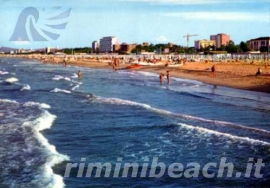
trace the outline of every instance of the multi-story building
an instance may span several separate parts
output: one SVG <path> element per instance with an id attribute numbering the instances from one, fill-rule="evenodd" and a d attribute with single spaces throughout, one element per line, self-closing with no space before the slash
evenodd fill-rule
<path id="1" fill-rule="evenodd" d="M 92 49 L 94 53 L 98 52 L 99 44 L 97 41 L 93 41 L 92 44 Z"/>
<path id="2" fill-rule="evenodd" d="M 113 50 L 114 48 L 114 52 L 118 52 L 131 53 L 131 51 L 137 47 L 137 44 L 131 44 L 123 43 L 120 45 L 114 45 Z"/>
<path id="3" fill-rule="evenodd" d="M 248 43 L 250 46 L 252 50 L 256 51 L 260 51 L 262 47 L 269 48 L 270 46 L 270 37 L 259 37 L 261 38 L 252 39 L 248 41 Z"/>
<path id="4" fill-rule="evenodd" d="M 99 49 L 101 53 L 112 52 L 113 52 L 113 46 L 118 44 L 118 38 L 113 36 L 108 36 L 110 37 L 104 37 L 101 39 L 100 40 L 100 44 Z"/>
<path id="5" fill-rule="evenodd" d="M 216 46 L 216 42 L 213 40 L 209 40 L 203 39 L 205 40 L 196 40 L 195 43 L 195 49 L 198 50 L 212 46 Z"/>
<path id="6" fill-rule="evenodd" d="M 230 36 L 226 34 L 222 33 L 215 35 L 211 35 L 210 38 L 210 40 L 214 40 L 216 44 L 216 46 L 214 47 L 219 48 L 222 46 L 226 46 L 230 41 Z"/>

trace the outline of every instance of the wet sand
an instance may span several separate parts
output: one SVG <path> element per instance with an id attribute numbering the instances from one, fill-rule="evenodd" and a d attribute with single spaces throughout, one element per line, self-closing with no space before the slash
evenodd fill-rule
<path id="1" fill-rule="evenodd" d="M 172 77 L 188 79 L 200 81 L 212 85 L 223 86 L 241 89 L 270 93 L 270 66 L 242 64 L 220 63 L 215 62 L 211 63 L 199 62 L 191 62 L 179 67 L 153 66 L 142 66 L 142 68 L 130 70 L 131 71 L 142 71 L 151 72 L 159 74 L 162 73 L 166 74 L 166 71 L 169 70 Z M 96 68 L 100 68 L 111 69 L 113 68 L 107 64 L 109 63 L 97 62 L 89 62 L 75 61 L 73 62 L 69 62 L 69 65 L 83 66 L 87 67 Z M 256 73 L 259 66 L 264 74 L 269 74 L 269 76 L 256 76 Z M 211 71 L 211 67 L 215 64 L 216 72 L 216 77 L 213 77 L 213 73 Z M 123 69 L 130 65 L 127 64 L 125 65 L 121 65 L 116 69 Z"/>
<path id="2" fill-rule="evenodd" d="M 265 62 L 261 61 L 254 62 L 252 61 L 234 61 L 212 62 L 186 62 L 183 66 L 175 67 L 165 67 L 165 60 L 163 65 L 153 66 L 142 66 L 141 68 L 129 70 L 132 71 L 142 71 L 153 72 L 158 74 L 162 73 L 166 74 L 166 71 L 169 70 L 172 77 L 188 79 L 200 81 L 208 84 L 248 90 L 270 93 L 270 65 L 268 62 L 268 67 Z M 85 59 L 70 59 L 66 61 L 67 65 L 86 67 L 94 68 L 99 69 L 112 69 L 112 66 L 108 64 L 112 61 L 108 59 Z M 26 56 L 22 58 L 35 59 L 41 61 L 45 63 L 62 64 L 65 62 L 63 58 L 59 58 L 44 56 L 32 57 L 34 56 Z M 263 74 L 269 74 L 266 76 L 262 75 L 260 76 L 256 76 L 257 68 L 261 68 Z M 124 69 L 131 64 L 120 64 L 121 65 L 115 68 L 119 69 Z M 216 77 L 213 77 L 213 73 L 211 71 L 211 67 L 215 64 L 216 73 Z"/>

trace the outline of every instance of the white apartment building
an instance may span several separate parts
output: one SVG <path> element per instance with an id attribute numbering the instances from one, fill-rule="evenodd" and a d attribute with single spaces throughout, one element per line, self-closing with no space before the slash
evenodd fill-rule
<path id="1" fill-rule="evenodd" d="M 110 37 L 104 37 L 101 39 L 100 40 L 100 47 L 99 45 L 100 51 L 101 53 L 112 52 L 113 52 L 113 46 L 118 44 L 118 38 L 113 36 L 108 36 Z"/>
<path id="2" fill-rule="evenodd" d="M 94 53 L 96 53 L 98 48 L 99 48 L 99 43 L 97 41 L 93 41 L 92 44 L 92 49 Z"/>

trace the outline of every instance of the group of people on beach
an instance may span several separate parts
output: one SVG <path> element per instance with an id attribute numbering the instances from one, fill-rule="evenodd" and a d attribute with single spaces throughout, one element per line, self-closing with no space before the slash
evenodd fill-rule
<path id="1" fill-rule="evenodd" d="M 160 82 L 161 86 L 162 85 L 164 81 L 164 76 L 166 76 L 162 73 L 161 72 L 159 78 Z M 167 75 L 166 73 L 167 80 L 167 84 L 170 84 L 170 73 L 168 69 L 167 71 Z"/>

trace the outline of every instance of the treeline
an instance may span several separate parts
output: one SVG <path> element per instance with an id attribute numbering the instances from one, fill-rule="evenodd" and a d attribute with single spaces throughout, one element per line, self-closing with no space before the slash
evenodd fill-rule
<path id="1" fill-rule="evenodd" d="M 163 53 L 166 48 L 170 50 L 168 51 L 171 53 L 193 53 L 200 52 L 211 53 L 211 51 L 219 51 L 231 53 L 247 52 L 252 50 L 248 43 L 243 41 L 239 44 L 235 45 L 234 41 L 231 40 L 226 46 L 222 46 L 219 48 L 214 47 L 216 46 L 209 46 L 205 48 L 201 48 L 201 49 L 197 51 L 194 47 L 188 48 L 185 47 L 180 45 L 162 44 L 158 44 L 154 45 L 155 44 L 150 44 L 149 46 L 145 46 L 139 45 L 133 50 L 132 49 L 132 53 L 149 52 L 158 52 Z M 261 50 L 261 52 L 267 52 L 267 47 L 263 47 Z"/>
<path id="2" fill-rule="evenodd" d="M 92 53 L 92 48 L 86 47 L 82 47 L 84 48 L 67 48 L 63 49 L 63 52 L 67 54 L 83 53 Z"/>
<path id="3" fill-rule="evenodd" d="M 164 52 L 165 49 L 169 49 L 169 52 L 172 53 L 193 53 L 195 52 L 194 48 L 187 48 L 180 45 L 170 44 L 159 44 L 153 45 L 155 44 L 150 44 L 149 46 L 137 45 L 137 47 L 131 51 L 133 52 L 132 53 L 150 52 L 156 52 L 160 53 Z"/>
<path id="4" fill-rule="evenodd" d="M 216 46 L 209 46 L 205 48 L 200 47 L 202 48 L 199 50 L 195 50 L 194 46 L 189 48 L 179 45 L 171 44 L 172 43 L 164 44 L 158 44 L 142 45 L 140 44 L 136 46 L 136 48 L 131 51 L 131 53 L 138 54 L 142 52 L 155 52 L 161 54 L 165 52 L 166 54 L 166 49 L 168 49 L 168 53 L 183 54 L 181 53 L 191 54 L 195 53 L 202 52 L 206 54 L 210 54 L 214 52 L 218 52 L 237 53 L 247 52 L 252 51 L 252 50 L 248 43 L 243 41 L 238 44 L 235 44 L 235 42 L 231 40 L 226 46 L 222 46 L 219 48 L 214 47 Z M 93 52 L 91 47 L 84 47 L 82 48 L 69 48 L 63 49 L 63 52 L 67 54 L 86 53 L 88 54 Z M 259 50 L 262 52 L 267 52 L 269 48 L 265 47 L 263 47 Z"/>

